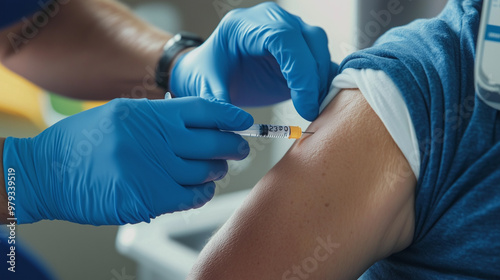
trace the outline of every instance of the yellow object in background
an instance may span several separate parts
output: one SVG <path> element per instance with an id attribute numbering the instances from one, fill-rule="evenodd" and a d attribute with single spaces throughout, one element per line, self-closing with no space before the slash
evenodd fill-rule
<path id="1" fill-rule="evenodd" d="M 41 130 L 46 128 L 61 119 L 76 113 L 104 104 L 106 102 L 98 101 L 82 101 L 69 98 L 47 92 L 23 78 L 9 70 L 0 64 L 0 112 L 28 120 Z"/>
<path id="2" fill-rule="evenodd" d="M 43 92 L 43 90 L 10 71 L 0 64 L 0 111 L 9 114 L 24 118 L 30 121 L 41 129 L 46 127 L 41 113 L 40 102 L 40 97 Z"/>

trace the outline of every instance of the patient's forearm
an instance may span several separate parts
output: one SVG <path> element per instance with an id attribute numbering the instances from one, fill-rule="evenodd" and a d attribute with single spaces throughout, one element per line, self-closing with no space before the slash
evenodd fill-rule
<path id="1" fill-rule="evenodd" d="M 284 157 L 256 186 L 245 203 L 215 236 L 203 251 L 189 279 L 355 279 L 376 261 L 408 246 L 412 239 L 414 220 L 413 199 L 416 180 L 408 163 L 378 118 L 358 91 L 344 91 L 338 95 L 325 111 L 308 129 L 317 133 L 295 143 Z"/>
<path id="2" fill-rule="evenodd" d="M 36 29 L 37 34 L 28 38 L 22 33 L 27 22 L 22 22 L 6 30 L 0 31 L 0 59 L 4 65 L 42 87 L 55 92 L 77 98 L 98 100 L 119 97 L 138 97 L 161 98 L 164 94 L 154 83 L 154 70 L 161 54 L 163 45 L 171 36 L 138 19 L 131 12 L 116 1 L 102 0 L 73 0 L 64 5 L 59 5 L 60 11 L 48 20 L 46 25 Z"/>

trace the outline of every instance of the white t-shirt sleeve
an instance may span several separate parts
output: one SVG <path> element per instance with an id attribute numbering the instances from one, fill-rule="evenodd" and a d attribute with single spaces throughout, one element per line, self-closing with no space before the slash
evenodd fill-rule
<path id="1" fill-rule="evenodd" d="M 330 91 L 320 107 L 320 112 L 322 112 L 335 96 L 343 89 L 348 89 L 359 88 L 368 103 L 384 124 L 389 133 L 408 161 L 417 179 L 419 178 L 420 164 L 420 156 L 418 142 L 413 124 L 407 107 L 398 88 L 384 71 L 369 69 L 352 69 L 350 68 L 345 70 L 334 79 L 331 86 Z"/>

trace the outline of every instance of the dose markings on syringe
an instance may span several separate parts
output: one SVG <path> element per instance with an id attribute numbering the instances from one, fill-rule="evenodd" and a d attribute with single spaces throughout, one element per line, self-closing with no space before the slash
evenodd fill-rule
<path id="1" fill-rule="evenodd" d="M 260 125 L 260 131 L 263 135 L 262 136 L 272 137 L 279 138 L 288 138 L 290 134 L 290 130 L 288 126 L 272 125 Z"/>

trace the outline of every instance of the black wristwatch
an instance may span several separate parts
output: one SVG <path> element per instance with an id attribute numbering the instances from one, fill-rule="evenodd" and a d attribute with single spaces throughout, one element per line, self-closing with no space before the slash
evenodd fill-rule
<path id="1" fill-rule="evenodd" d="M 157 85 L 167 91 L 169 90 L 169 70 L 173 61 L 179 53 L 188 48 L 200 46 L 203 42 L 203 39 L 197 35 L 193 33 L 185 32 L 180 32 L 173 37 L 165 44 L 162 55 L 158 63 L 156 71 L 156 77 L 155 77 Z"/>

